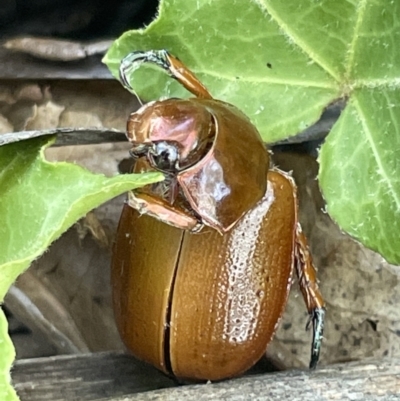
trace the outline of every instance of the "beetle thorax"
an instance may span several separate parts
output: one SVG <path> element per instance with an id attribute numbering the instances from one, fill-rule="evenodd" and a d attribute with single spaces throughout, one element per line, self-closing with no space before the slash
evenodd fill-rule
<path id="1" fill-rule="evenodd" d="M 130 116 L 127 128 L 128 139 L 133 143 L 132 155 L 136 157 L 147 157 L 151 165 L 155 168 L 162 171 L 181 171 L 191 166 L 204 157 L 210 147 L 214 136 L 212 115 L 203 107 L 199 107 L 198 103 L 191 100 L 184 100 L 171 99 L 167 100 L 149 103 Z"/>

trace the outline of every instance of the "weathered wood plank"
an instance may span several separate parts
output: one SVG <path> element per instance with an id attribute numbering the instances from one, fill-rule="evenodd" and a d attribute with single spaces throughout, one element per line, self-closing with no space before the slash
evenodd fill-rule
<path id="1" fill-rule="evenodd" d="M 120 353 L 101 353 L 85 355 L 56 357 L 17 361 L 12 372 L 14 384 L 22 401 L 76 401 L 100 400 L 119 401 L 172 401 L 243 400 L 312 400 L 325 401 L 340 400 L 391 401 L 400 399 L 400 359 L 369 360 L 321 368 L 316 371 L 291 371 L 249 376 L 213 384 L 187 385 L 177 387 L 174 382 L 151 367 L 142 363 L 127 355 Z"/>
<path id="2" fill-rule="evenodd" d="M 400 360 L 383 362 L 355 363 L 338 365 L 312 372 L 308 371 L 290 371 L 271 374 L 246 377 L 218 383 L 202 385 L 194 385 L 160 390 L 134 395 L 127 397 L 113 398 L 113 401 L 173 401 L 177 400 L 194 401 L 224 400 L 235 401 L 255 400 L 266 401 L 298 401 L 302 400 L 313 401 L 391 401 L 400 399 Z"/>
<path id="3" fill-rule="evenodd" d="M 154 368 L 139 361 L 128 355 L 121 353 L 105 352 L 107 353 L 85 354 L 21 360 L 15 362 L 12 372 L 13 383 L 22 401 L 74 401 L 103 400 L 135 393 L 167 387 L 176 385 L 174 381 L 159 372 Z"/>

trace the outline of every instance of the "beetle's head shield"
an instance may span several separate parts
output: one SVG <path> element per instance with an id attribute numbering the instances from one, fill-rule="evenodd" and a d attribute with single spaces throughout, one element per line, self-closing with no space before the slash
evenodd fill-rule
<path id="1" fill-rule="evenodd" d="M 151 165 L 161 171 L 179 171 L 193 165 L 202 158 L 210 147 L 214 136 L 214 128 L 212 115 L 197 102 L 190 100 L 168 99 L 170 100 L 152 102 L 144 106 L 136 112 L 131 114 L 127 126 L 127 137 L 133 145 L 131 152 L 134 157 L 147 157 Z"/>

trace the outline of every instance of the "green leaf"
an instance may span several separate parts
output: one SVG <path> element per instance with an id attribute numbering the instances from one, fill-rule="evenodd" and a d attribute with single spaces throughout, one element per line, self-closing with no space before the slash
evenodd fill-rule
<path id="1" fill-rule="evenodd" d="M 400 245 L 398 239 L 400 231 L 400 167 L 398 155 L 400 148 L 400 46 L 400 3 L 381 1 L 360 1 L 356 11 L 356 22 L 353 34 L 349 39 L 345 74 L 353 87 L 348 105 L 320 151 L 320 183 L 327 202 L 327 210 L 342 228 L 369 247 L 379 252 L 391 263 L 400 264 Z"/>
<path id="2" fill-rule="evenodd" d="M 162 174 L 156 173 L 121 175 L 109 178 L 94 174 L 76 165 L 65 163 L 51 163 L 46 161 L 43 156 L 44 147 L 49 145 L 52 138 L 40 137 L 29 140 L 0 147 L 0 214 L 1 218 L 0 233 L 0 303 L 4 298 L 6 292 L 15 279 L 29 266 L 32 261 L 43 253 L 51 243 L 80 218 L 92 209 L 110 199 L 124 192 L 163 179 Z M 16 399 L 9 387 L 9 372 L 14 352 L 6 330 L 4 315 L 0 312 L 0 395 L 5 394 L 0 399 Z"/>
<path id="3" fill-rule="evenodd" d="M 319 180 L 325 196 L 328 201 L 327 210 L 338 222 L 343 229 L 363 242 L 367 246 L 380 252 L 389 262 L 400 263 L 400 244 L 398 239 L 400 231 L 400 186 L 399 163 L 400 137 L 400 91 L 396 89 L 363 89 L 354 92 L 349 103 L 321 149 L 320 157 L 321 163 Z"/>
<path id="4" fill-rule="evenodd" d="M 79 166 L 67 163 L 51 163 L 46 161 L 43 155 L 44 147 L 50 144 L 49 139 L 44 136 L 30 140 L 0 147 L 0 214 L 2 221 L 0 228 L 0 242 L 1 246 L 0 259 L 0 302 L 4 297 L 5 293 L 16 277 L 58 237 L 80 218 L 92 209 L 110 199 L 124 192 L 162 179 L 162 174 L 156 173 L 121 175 L 109 178 L 102 175 L 93 174 Z"/>
<path id="5" fill-rule="evenodd" d="M 158 18 L 144 30 L 130 31 L 114 42 L 103 60 L 117 78 L 120 60 L 133 50 L 167 49 L 192 69 L 217 98 L 234 104 L 246 113 L 256 125 L 268 143 L 297 133 L 310 125 L 317 120 L 325 106 L 339 95 L 339 85 L 329 71 L 324 70 L 314 57 L 314 49 L 304 48 L 296 44 L 291 36 L 285 33 L 285 26 L 280 19 L 275 19 L 269 13 L 274 2 L 258 2 L 246 0 L 191 1 L 183 0 L 163 0 L 160 5 Z M 140 96 L 146 99 L 155 99 L 161 96 L 174 97 L 189 96 L 181 87 L 164 73 L 145 66 L 134 74 L 131 83 Z"/>
<path id="6" fill-rule="evenodd" d="M 400 247 L 396 239 L 399 235 L 400 168 L 398 158 L 400 135 L 400 2 L 383 0 L 285 0 L 197 0 L 162 0 L 157 19 L 145 29 L 128 32 L 115 42 L 104 59 L 113 74 L 117 77 L 120 59 L 132 51 L 165 48 L 177 56 L 194 71 L 216 97 L 234 104 L 247 113 L 259 129 L 266 142 L 273 142 L 295 134 L 312 124 L 319 116 L 324 108 L 339 98 L 347 98 L 349 103 L 321 150 L 319 161 L 321 165 L 320 181 L 329 212 L 341 227 L 370 247 L 378 251 L 391 262 L 400 264 Z M 183 89 L 162 72 L 147 66 L 132 75 L 131 84 L 144 99 L 185 95 Z"/>
<path id="7" fill-rule="evenodd" d="M 0 399 L 4 401 L 17 401 L 18 398 L 15 392 L 10 383 L 10 368 L 13 361 L 15 357 L 15 352 L 11 340 L 8 335 L 8 323 L 6 318 L 2 310 L 0 308 Z"/>

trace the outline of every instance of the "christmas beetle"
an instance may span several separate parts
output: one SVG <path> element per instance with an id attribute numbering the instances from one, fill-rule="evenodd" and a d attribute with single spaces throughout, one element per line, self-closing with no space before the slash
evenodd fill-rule
<path id="1" fill-rule="evenodd" d="M 256 363 L 265 352 L 283 313 L 292 281 L 292 270 L 296 272 L 313 328 L 310 368 L 315 368 L 319 357 L 325 311 L 310 253 L 299 223 L 295 182 L 289 175 L 270 165 L 269 156 L 258 132 L 245 115 L 232 105 L 214 99 L 192 72 L 165 50 L 132 53 L 123 59 L 120 69 L 121 82 L 131 91 L 126 72 L 144 62 L 156 63 L 197 97 L 186 100 L 168 99 L 149 103 L 130 115 L 127 126 L 127 136 L 133 146 L 131 152 L 136 161 L 134 172 L 159 170 L 164 173 L 165 181 L 131 192 L 122 212 L 113 252 L 112 271 L 113 303 L 118 329 L 127 348 L 140 359 L 147 361 L 166 373 L 182 379 L 219 380 L 239 375 Z"/>

